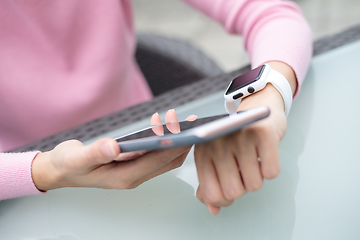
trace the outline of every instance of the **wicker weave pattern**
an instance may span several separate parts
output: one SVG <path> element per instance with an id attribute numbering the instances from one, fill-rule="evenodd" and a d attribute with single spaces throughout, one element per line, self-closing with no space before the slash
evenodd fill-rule
<path id="1" fill-rule="evenodd" d="M 223 73 L 217 64 L 196 48 L 195 48 L 188 43 L 182 40 L 169 38 L 150 34 L 138 34 L 138 44 L 136 54 L 136 59 L 149 84 L 154 96 L 157 96 L 172 89 L 189 84 L 204 78 L 219 75 Z"/>

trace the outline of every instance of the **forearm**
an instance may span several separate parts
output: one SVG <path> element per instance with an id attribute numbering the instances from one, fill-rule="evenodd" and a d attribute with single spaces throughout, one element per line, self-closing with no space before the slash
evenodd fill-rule
<path id="1" fill-rule="evenodd" d="M 312 39 L 309 29 L 295 33 L 293 33 L 294 29 L 289 28 L 291 24 L 287 23 L 288 26 L 283 26 L 284 29 L 280 29 L 282 24 L 281 23 L 277 29 L 274 23 L 262 28 L 258 33 L 258 34 L 253 40 L 253 46 L 247 48 L 251 58 L 252 67 L 255 67 L 267 62 L 282 62 L 287 64 L 292 70 L 297 81 L 295 92 L 292 94 L 296 97 L 300 90 L 310 63 L 312 52 Z M 290 75 L 285 72 L 283 74 L 289 81 L 290 79 L 284 75 Z M 286 29 L 289 29 L 289 33 L 286 33 Z M 290 83 L 292 88 L 295 86 Z M 295 24 L 292 28 L 296 28 Z"/>
<path id="2" fill-rule="evenodd" d="M 212 1 L 206 0 L 184 0 L 210 17 L 220 22 L 229 33 L 240 34 L 243 36 L 246 49 L 249 53 L 252 65 L 254 68 L 267 62 L 274 61 L 278 61 L 283 62 L 292 68 L 296 76 L 297 84 L 295 92 L 295 97 L 299 91 L 306 74 L 312 54 L 312 40 L 311 29 L 302 14 L 300 9 L 295 3 L 290 1 L 268 0 L 216 0 Z M 294 85 L 290 83 L 292 88 Z"/>

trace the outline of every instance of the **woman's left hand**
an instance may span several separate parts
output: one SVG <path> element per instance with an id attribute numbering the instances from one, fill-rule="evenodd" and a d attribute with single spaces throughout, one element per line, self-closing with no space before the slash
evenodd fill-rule
<path id="1" fill-rule="evenodd" d="M 221 208 L 232 204 L 234 200 L 242 196 L 248 191 L 255 191 L 260 189 L 263 183 L 263 179 L 271 179 L 276 177 L 280 173 L 279 152 L 279 143 L 284 136 L 287 128 L 287 121 L 284 110 L 284 102 L 281 95 L 275 87 L 268 83 L 264 89 L 249 96 L 242 100 L 237 111 L 241 111 L 265 105 L 269 107 L 271 112 L 270 116 L 251 125 L 235 133 L 195 147 L 195 161 L 197 169 L 199 181 L 199 186 L 197 192 L 198 199 L 205 204 L 210 213 L 214 215 L 218 214 Z M 281 73 L 287 78 L 294 94 L 296 87 L 296 78 L 294 73 L 290 67 L 286 64 L 281 62 L 267 62 L 271 67 Z"/>
<path id="2" fill-rule="evenodd" d="M 237 111 L 241 111 L 262 106 L 268 106 L 271 112 L 270 116 L 251 125 L 235 133 L 219 138 L 208 143 L 195 145 L 195 161 L 197 169 L 199 184 L 197 191 L 197 196 L 200 201 L 204 203 L 211 214 L 215 215 L 219 213 L 221 207 L 230 206 L 234 200 L 244 195 L 246 192 L 259 190 L 262 186 L 264 178 L 269 179 L 275 178 L 280 173 L 279 152 L 279 144 L 286 132 L 287 126 L 287 120 L 285 115 L 283 98 L 276 88 L 268 83 L 264 89 L 249 96 L 242 100 Z M 287 64 L 280 62 L 267 62 L 271 67 L 284 75 L 289 83 L 294 94 L 296 87 L 296 78 L 294 72 Z M 172 110 L 169 110 L 165 119 L 166 123 L 177 121 L 176 113 Z M 158 116 L 154 115 L 152 119 L 152 123 L 162 124 Z M 181 130 L 176 128 L 173 131 L 168 129 L 175 134 Z"/>
<path id="3" fill-rule="evenodd" d="M 220 207 L 230 206 L 234 200 L 242 196 L 248 191 L 255 191 L 261 189 L 263 182 L 263 178 L 271 179 L 277 176 L 280 170 L 278 150 L 280 140 L 284 137 L 287 125 L 284 109 L 283 99 L 279 93 L 272 85 L 268 84 L 266 88 L 259 92 L 243 100 L 238 110 L 241 111 L 252 108 L 267 105 L 271 111 L 270 116 L 251 125 L 235 133 L 204 144 L 196 145 L 195 150 L 195 161 L 197 169 L 199 181 L 199 186 L 197 192 L 198 199 L 205 204 L 210 213 L 215 215 L 220 211 Z"/>

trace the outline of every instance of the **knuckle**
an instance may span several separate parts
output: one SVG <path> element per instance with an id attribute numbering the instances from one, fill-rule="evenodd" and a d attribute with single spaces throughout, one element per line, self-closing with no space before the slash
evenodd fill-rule
<path id="1" fill-rule="evenodd" d="M 245 190 L 240 188 L 241 187 L 230 186 L 232 187 L 226 187 L 228 188 L 224 189 L 224 195 L 225 199 L 229 200 L 233 200 L 238 198 L 244 195 L 245 194 Z"/>
<path id="2" fill-rule="evenodd" d="M 201 189 L 200 186 L 199 186 L 196 192 L 196 196 L 203 204 L 204 202 L 204 201 L 203 197 L 201 193 Z"/>
<path id="3" fill-rule="evenodd" d="M 269 124 L 260 124 L 256 126 L 254 130 L 255 131 L 259 134 L 264 135 L 268 134 L 270 130 L 269 126 L 267 125 Z"/>
<path id="4" fill-rule="evenodd" d="M 251 192 L 260 190 L 263 184 L 263 181 L 261 180 L 253 180 L 247 184 L 246 189 Z"/>
<path id="5" fill-rule="evenodd" d="M 225 153 L 226 146 L 225 148 L 224 144 L 223 139 L 217 139 L 210 143 L 209 148 L 209 152 L 214 159 L 222 159 L 224 157 Z"/>
<path id="6" fill-rule="evenodd" d="M 244 134 L 241 134 L 245 137 L 249 137 L 253 136 L 256 132 L 256 128 L 253 126 L 249 126 L 247 127 L 244 129 L 243 129 L 242 133 Z"/>
<path id="7" fill-rule="evenodd" d="M 244 129 L 244 137 L 254 139 L 256 139 L 260 137 L 263 138 L 266 136 L 271 135 L 271 128 L 267 125 L 269 124 L 255 124 L 257 125 L 250 126 Z"/>
<path id="8" fill-rule="evenodd" d="M 221 193 L 217 193 L 210 191 L 208 191 L 203 194 L 203 196 L 204 202 L 216 205 L 216 204 L 221 202 L 223 201 L 223 197 L 222 197 Z"/>
<path id="9" fill-rule="evenodd" d="M 277 177 L 279 175 L 280 171 L 280 165 L 279 167 L 275 167 L 267 170 L 266 171 L 265 170 L 263 174 L 264 178 L 268 179 L 272 179 Z"/>

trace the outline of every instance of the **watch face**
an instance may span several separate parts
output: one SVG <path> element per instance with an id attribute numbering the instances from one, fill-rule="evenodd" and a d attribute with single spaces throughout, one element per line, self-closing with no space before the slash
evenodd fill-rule
<path id="1" fill-rule="evenodd" d="M 265 67 L 265 65 L 262 65 L 244 74 L 237 77 L 233 80 L 226 93 L 226 95 L 227 95 L 243 87 L 260 79 L 261 76 Z"/>

